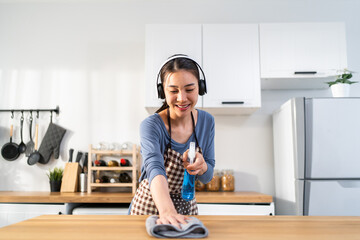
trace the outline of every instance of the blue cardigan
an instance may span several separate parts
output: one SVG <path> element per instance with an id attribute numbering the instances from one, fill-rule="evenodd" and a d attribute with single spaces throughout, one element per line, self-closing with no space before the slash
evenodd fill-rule
<path id="1" fill-rule="evenodd" d="M 164 123 L 159 114 L 156 113 L 143 120 L 140 126 L 140 139 L 142 160 L 143 162 L 141 170 L 140 182 L 144 179 L 148 179 L 150 185 L 153 178 L 158 175 L 162 175 L 166 177 L 166 174 L 164 164 L 164 152 L 170 139 L 170 136 L 166 128 Z M 197 139 L 203 152 L 203 156 L 208 166 L 208 170 L 201 176 L 197 176 L 199 180 L 205 184 L 211 180 L 213 176 L 213 171 L 215 164 L 214 142 L 215 128 L 215 122 L 213 116 L 206 112 L 198 109 L 198 117 L 195 129 Z M 171 148 L 182 155 L 189 147 L 190 142 L 195 142 L 194 132 L 185 144 L 178 143 L 171 138 Z"/>

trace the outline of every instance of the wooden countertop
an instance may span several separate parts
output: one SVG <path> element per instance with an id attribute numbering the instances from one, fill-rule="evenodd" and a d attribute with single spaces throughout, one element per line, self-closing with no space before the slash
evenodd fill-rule
<path id="1" fill-rule="evenodd" d="M 42 192 L 22 192 L 0 191 L 0 203 L 130 203 L 133 197 L 132 193 L 111 193 L 93 192 L 89 194 L 77 192 L 76 193 Z M 255 192 L 196 192 L 196 198 L 198 203 L 269 203 L 273 202 L 272 196 Z"/>
<path id="2" fill-rule="evenodd" d="M 205 239 L 239 240 L 237 239 L 265 240 L 305 240 L 337 240 L 342 239 L 351 240 L 360 239 L 360 217 L 326 217 L 304 216 L 197 216 L 209 230 L 209 236 Z M 79 240 L 120 239 L 156 239 L 147 235 L 145 227 L 145 221 L 147 216 L 101 215 L 44 215 L 31 219 L 1 228 L 0 235 L 2 239 L 13 240 L 17 239 L 26 240 L 46 240 L 50 239 L 54 240 L 75 239 Z"/>

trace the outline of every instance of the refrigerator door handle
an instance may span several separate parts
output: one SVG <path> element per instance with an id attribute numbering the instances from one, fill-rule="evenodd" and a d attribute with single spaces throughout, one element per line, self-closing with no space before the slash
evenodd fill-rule
<path id="1" fill-rule="evenodd" d="M 340 186 L 344 188 L 360 188 L 360 181 L 355 181 L 343 180 L 339 180 L 337 181 Z"/>

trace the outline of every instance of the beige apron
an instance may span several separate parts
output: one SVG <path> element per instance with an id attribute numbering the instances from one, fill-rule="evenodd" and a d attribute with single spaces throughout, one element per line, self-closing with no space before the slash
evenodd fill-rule
<path id="1" fill-rule="evenodd" d="M 170 115 L 168 109 L 168 121 L 169 127 L 170 141 L 166 148 L 164 155 L 164 162 L 168 184 L 170 196 L 176 209 L 177 213 L 184 215 L 198 215 L 198 210 L 195 197 L 192 201 L 185 201 L 181 196 L 181 191 L 183 180 L 185 168 L 183 166 L 182 158 L 182 154 L 179 153 L 171 149 L 171 134 Z M 137 190 L 133 200 L 130 212 L 131 215 L 158 215 L 159 213 L 154 202 L 150 191 L 148 179 L 141 180 L 141 182 Z M 191 114 L 195 137 L 197 146 L 199 147 L 195 132 L 195 124 L 194 119 L 192 113 Z M 197 147 L 197 151 L 201 153 L 201 149 Z"/>

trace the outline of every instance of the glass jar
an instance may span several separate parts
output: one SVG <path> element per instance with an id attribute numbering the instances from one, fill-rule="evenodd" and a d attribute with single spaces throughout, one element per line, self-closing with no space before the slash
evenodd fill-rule
<path id="1" fill-rule="evenodd" d="M 195 190 L 198 191 L 204 191 L 205 189 L 205 184 L 200 181 L 201 180 L 196 180 L 195 183 Z"/>
<path id="2" fill-rule="evenodd" d="M 233 170 L 223 170 L 222 176 L 221 179 L 221 187 L 223 191 L 234 191 L 234 177 Z"/>
<path id="3" fill-rule="evenodd" d="M 206 184 L 206 190 L 209 191 L 219 191 L 220 189 L 220 172 L 218 170 L 214 170 L 214 174 L 212 180 Z"/>

